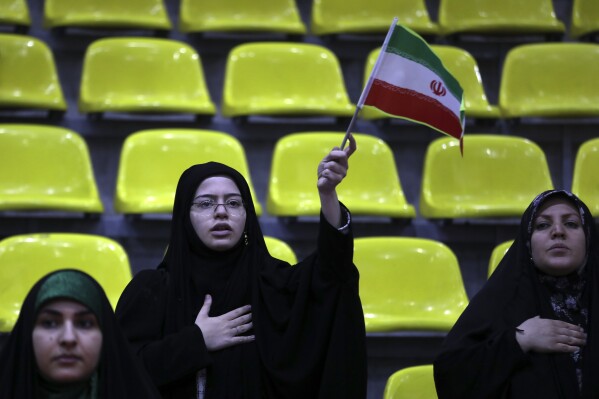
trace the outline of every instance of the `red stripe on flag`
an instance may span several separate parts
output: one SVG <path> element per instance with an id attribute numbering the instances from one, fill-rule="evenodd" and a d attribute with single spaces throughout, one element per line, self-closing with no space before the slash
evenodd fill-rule
<path id="1" fill-rule="evenodd" d="M 390 114 L 407 118 L 417 121 L 425 123 L 458 139 L 461 137 L 462 129 L 460 121 L 456 115 L 438 101 L 432 98 L 415 91 L 395 86 L 381 80 L 375 79 L 373 82 L 368 95 L 365 101 L 365 105 L 370 105 Z"/>

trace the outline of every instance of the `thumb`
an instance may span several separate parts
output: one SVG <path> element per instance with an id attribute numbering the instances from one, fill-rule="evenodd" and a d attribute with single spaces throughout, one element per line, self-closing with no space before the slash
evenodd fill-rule
<path id="1" fill-rule="evenodd" d="M 211 306 L 212 300 L 211 296 L 207 294 L 205 297 L 205 300 L 200 310 L 199 314 L 204 316 L 208 316 Z"/>

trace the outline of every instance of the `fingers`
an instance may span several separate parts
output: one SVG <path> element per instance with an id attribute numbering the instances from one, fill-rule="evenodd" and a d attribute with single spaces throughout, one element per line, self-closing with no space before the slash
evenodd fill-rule
<path id="1" fill-rule="evenodd" d="M 246 305 L 241 307 L 240 307 L 222 315 L 221 317 L 226 320 L 233 320 L 239 318 L 239 317 L 248 313 L 251 312 L 251 305 Z"/>
<path id="2" fill-rule="evenodd" d="M 205 300 L 200 310 L 199 315 L 200 316 L 208 316 L 211 307 L 212 301 L 212 299 L 210 295 L 206 295 L 205 298 Z"/>
<path id="3" fill-rule="evenodd" d="M 340 182 L 347 174 L 347 168 L 335 162 L 330 161 L 322 163 L 322 168 L 319 174 L 319 178 L 325 178 L 336 182 Z"/>
<path id="4" fill-rule="evenodd" d="M 556 338 L 557 343 L 559 347 L 561 347 L 567 351 L 575 351 L 582 346 L 586 345 L 587 334 L 583 332 L 582 328 L 578 326 L 570 325 L 568 327 L 560 329 L 559 334 Z"/>
<path id="5" fill-rule="evenodd" d="M 352 133 L 349 136 L 349 144 L 348 146 L 344 148 L 344 150 L 346 153 L 348 158 L 356 151 L 357 147 L 356 141 Z"/>

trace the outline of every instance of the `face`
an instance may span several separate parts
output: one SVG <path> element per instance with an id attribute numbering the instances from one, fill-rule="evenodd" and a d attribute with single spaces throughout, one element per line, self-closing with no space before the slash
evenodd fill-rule
<path id="1" fill-rule="evenodd" d="M 38 368 L 43 378 L 54 383 L 65 384 L 80 382 L 89 379 L 95 370 L 99 362 L 102 344 L 102 335 L 97 318 L 88 308 L 77 302 L 65 299 L 58 299 L 49 302 L 40 308 L 32 335 L 33 347 Z"/>
<path id="2" fill-rule="evenodd" d="M 569 201 L 559 198 L 549 200 L 541 206 L 534 221 L 531 242 L 532 259 L 537 268 L 549 275 L 560 276 L 569 274 L 577 270 L 582 266 L 586 256 L 586 239 L 579 212 Z"/>
<path id="3" fill-rule="evenodd" d="M 246 213 L 240 192 L 233 180 L 224 176 L 214 176 L 204 180 L 197 188 L 190 211 L 190 219 L 196 233 L 202 242 L 209 248 L 216 251 L 225 251 L 235 246 L 240 239 L 244 231 L 246 218 Z"/>

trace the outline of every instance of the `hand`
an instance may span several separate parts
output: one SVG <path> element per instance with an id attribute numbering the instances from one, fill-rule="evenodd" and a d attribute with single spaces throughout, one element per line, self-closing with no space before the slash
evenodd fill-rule
<path id="1" fill-rule="evenodd" d="M 516 332 L 516 338 L 520 346 L 524 352 L 533 351 L 541 353 L 562 352 L 574 352 L 580 349 L 580 347 L 586 344 L 587 335 L 581 327 L 562 321 L 550 319 L 542 319 L 538 316 L 524 321 L 518 328 L 524 332 Z"/>
<path id="2" fill-rule="evenodd" d="M 335 146 L 331 151 L 318 165 L 318 179 L 317 186 L 320 192 L 329 192 L 334 191 L 335 187 L 345 178 L 348 168 L 348 158 L 355 152 L 357 147 L 355 139 L 351 133 L 349 136 L 349 145 L 342 150 Z"/>
<path id="3" fill-rule="evenodd" d="M 204 339 L 208 351 L 215 351 L 232 346 L 253 341 L 256 336 L 245 336 L 240 335 L 252 329 L 252 321 L 251 306 L 247 305 L 233 310 L 220 316 L 212 317 L 208 316 L 212 302 L 211 295 L 206 295 L 205 301 L 196 318 L 195 324 L 201 329 Z"/>

